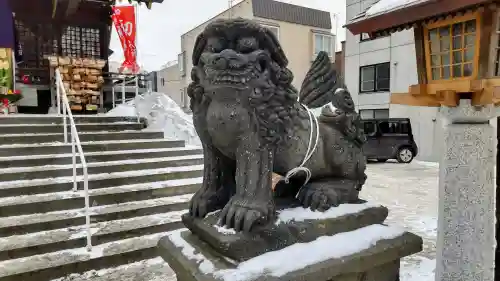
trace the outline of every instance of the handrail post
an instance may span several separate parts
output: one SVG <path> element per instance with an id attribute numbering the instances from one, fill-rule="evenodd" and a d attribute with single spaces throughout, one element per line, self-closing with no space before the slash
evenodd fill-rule
<path id="1" fill-rule="evenodd" d="M 73 131 L 73 127 L 71 127 L 71 138 L 72 156 L 73 174 L 73 191 L 76 192 L 78 188 L 77 181 L 77 177 L 76 160 L 76 156 L 75 145 L 76 147 L 75 140 L 75 135 Z"/>
<path id="2" fill-rule="evenodd" d="M 88 186 L 88 171 L 86 163 L 84 163 L 83 168 L 84 185 L 85 203 L 85 216 L 87 235 L 87 251 L 91 252 L 92 248 L 92 241 L 91 239 L 92 235 L 90 225 L 90 204 Z"/>
<path id="3" fill-rule="evenodd" d="M 61 102 L 60 89 L 59 84 L 60 84 L 58 80 L 59 79 L 57 75 L 56 76 L 56 96 L 57 102 L 56 100 L 57 108 L 57 115 L 60 115 L 61 113 Z"/>
<path id="4" fill-rule="evenodd" d="M 66 106 L 63 106 L 63 127 L 64 139 L 64 143 L 67 144 L 68 142 L 68 137 L 67 122 L 66 117 L 68 108 L 67 110 Z M 59 87 L 61 86 L 62 82 L 60 79 L 60 74 L 58 78 L 59 79 L 58 86 Z M 64 90 L 62 94 L 66 94 L 64 92 Z"/>
<path id="5" fill-rule="evenodd" d="M 139 81 L 139 77 L 140 76 L 136 75 L 135 84 L 135 97 L 137 97 L 139 91 L 138 90 L 139 86 L 138 79 Z"/>
<path id="6" fill-rule="evenodd" d="M 125 102 L 125 96 L 126 98 L 125 89 L 125 78 L 126 80 L 125 76 L 123 76 L 122 85 L 122 95 L 121 104 L 124 104 Z"/>
<path id="7" fill-rule="evenodd" d="M 114 109 L 116 105 L 115 89 L 115 85 L 112 79 L 112 109 Z"/>

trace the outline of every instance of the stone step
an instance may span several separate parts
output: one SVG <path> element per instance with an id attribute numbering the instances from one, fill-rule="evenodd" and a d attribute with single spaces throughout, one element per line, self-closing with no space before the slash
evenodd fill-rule
<path id="1" fill-rule="evenodd" d="M 5 115 L 0 117 L 0 124 L 62 124 L 63 122 L 62 116 L 48 115 L 36 115 L 28 114 L 26 115 L 18 114 L 16 115 Z M 126 116 L 122 117 L 114 116 L 92 115 L 94 116 L 86 115 L 73 115 L 76 123 L 109 123 L 132 122 L 137 122 L 137 117 L 132 117 Z M 145 119 L 141 119 L 142 123 Z"/>
<path id="2" fill-rule="evenodd" d="M 156 246 L 160 238 L 168 234 L 170 232 L 161 232 L 159 233 L 115 241 L 102 244 L 95 246 L 90 253 L 84 248 L 78 248 L 53 252 L 22 258 L 8 260 L 0 262 L 0 281 L 44 281 L 74 273 L 83 272 L 92 269 L 98 269 L 130 263 L 148 258 L 152 258 L 156 256 Z"/>
<path id="3" fill-rule="evenodd" d="M 98 131 L 96 132 L 79 132 L 80 141 L 104 141 L 117 140 L 140 139 L 156 139 L 163 138 L 164 133 L 160 131 L 109 131 L 111 132 L 103 131 Z M 0 134 L 0 144 L 26 144 L 33 143 L 56 142 L 60 142 L 64 141 L 64 135 L 63 131 L 58 133 L 33 133 L 11 134 Z M 68 141 L 71 141 L 70 134 L 68 131 Z"/>
<path id="4" fill-rule="evenodd" d="M 3 134 L 12 134 L 35 133 L 59 133 L 63 132 L 63 125 L 53 124 L 0 124 L 0 132 Z M 92 131 L 111 131 L 134 130 L 140 130 L 145 128 L 145 125 L 143 123 L 123 122 L 118 123 L 80 123 L 76 124 L 77 129 L 79 133 L 83 132 Z M 68 132 L 70 127 L 69 125 L 68 125 Z"/>
<path id="5" fill-rule="evenodd" d="M 85 224 L 64 228 L 21 235 L 8 236 L 0 239 L 0 261 L 4 261 L 10 259 L 15 259 L 57 251 L 85 247 L 87 231 Z M 167 212 L 163 213 L 109 221 L 104 221 L 90 224 L 90 230 L 92 234 L 92 245 L 95 247 L 102 244 L 111 242 L 126 238 L 130 238 L 178 229 L 182 228 L 181 217 L 187 210 L 181 210 L 179 211 Z"/>
<path id="6" fill-rule="evenodd" d="M 85 213 L 83 208 L 83 198 L 81 198 L 81 205 L 76 209 L 23 215 L 4 217 L 0 217 L 0 235 L 3 237 L 14 235 L 20 235 L 63 228 L 85 224 Z M 157 198 L 148 200 L 136 201 L 100 206 L 95 206 L 90 208 L 91 222 L 97 222 L 108 221 L 133 217 L 158 214 L 186 209 L 188 203 L 193 193 L 181 195 Z"/>
<path id="7" fill-rule="evenodd" d="M 172 140 L 167 140 L 163 139 L 139 140 L 105 141 L 85 142 L 81 142 L 84 153 L 103 151 L 114 151 L 138 149 L 153 149 L 166 148 L 183 147 L 185 143 L 184 141 Z M 23 144 L 4 144 L 0 145 L 0 157 L 23 156 L 29 155 L 31 156 L 36 155 L 59 154 L 63 153 L 66 154 L 71 153 L 71 143 L 67 144 L 60 142 L 53 143 Z"/>
<path id="8" fill-rule="evenodd" d="M 103 188 L 121 185 L 137 183 L 148 183 L 160 181 L 198 177 L 202 175 L 203 165 L 195 165 L 191 166 L 171 167 L 164 168 L 111 173 L 91 174 L 88 175 L 89 185 L 89 189 Z M 73 187 L 73 176 L 63 177 L 41 179 L 10 181 L 0 182 L 0 197 L 14 196 L 36 194 L 63 191 L 70 191 Z M 83 189 L 83 175 L 78 175 L 77 180 L 79 189 Z"/>
<path id="9" fill-rule="evenodd" d="M 67 276 L 51 280 L 52 281 L 114 281 L 118 280 L 127 281 L 177 281 L 177 278 L 175 274 L 166 262 L 160 257 L 143 260 L 115 267 L 100 269 L 102 270 L 92 270 L 79 274 L 74 273 Z"/>
<path id="10" fill-rule="evenodd" d="M 107 173 L 111 173 L 150 169 L 196 165 L 200 165 L 203 164 L 203 155 L 189 155 L 185 156 L 179 156 L 160 158 L 137 159 L 88 163 L 87 168 L 89 174 Z M 73 176 L 73 164 L 68 165 L 53 165 L 13 168 L 8 168 L 0 170 L 0 178 L 3 181 L 12 181 L 51 178 Z M 83 172 L 81 164 L 76 164 L 77 175 L 81 175 Z"/>
<path id="11" fill-rule="evenodd" d="M 88 163 L 140 159 L 169 157 L 190 155 L 203 154 L 202 148 L 198 147 L 175 147 L 171 148 L 145 149 L 128 150 L 106 151 L 89 152 L 85 151 L 85 158 Z M 0 169 L 20 167 L 27 167 L 49 165 L 63 165 L 72 164 L 72 154 L 68 153 L 64 153 L 60 154 L 32 155 L 18 156 L 0 157 Z M 76 157 L 77 163 L 80 163 L 80 158 Z"/>
<path id="12" fill-rule="evenodd" d="M 134 184 L 89 190 L 91 207 L 118 204 L 128 202 L 154 199 L 163 197 L 174 196 L 193 193 L 197 191 L 202 181 L 202 177 L 177 180 L 172 180 L 149 183 Z M 84 191 L 79 191 L 75 192 L 71 191 L 63 191 L 61 192 L 17 196 L 0 198 L 0 217 L 14 216 L 37 213 L 76 209 L 81 207 L 84 201 Z"/>

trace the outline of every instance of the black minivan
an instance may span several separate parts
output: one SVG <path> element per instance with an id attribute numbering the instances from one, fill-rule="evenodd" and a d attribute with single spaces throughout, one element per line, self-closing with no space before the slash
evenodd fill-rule
<path id="1" fill-rule="evenodd" d="M 376 160 L 383 163 L 389 159 L 395 159 L 401 163 L 410 163 L 418 153 L 418 149 L 413 137 L 410 120 L 406 118 L 389 118 L 387 119 L 369 119 L 361 120 L 367 139 L 364 149 L 365 154 L 368 160 Z"/>

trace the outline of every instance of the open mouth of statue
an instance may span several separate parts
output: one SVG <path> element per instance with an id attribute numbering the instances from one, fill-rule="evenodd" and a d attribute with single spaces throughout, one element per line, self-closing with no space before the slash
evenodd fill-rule
<path id="1" fill-rule="evenodd" d="M 212 80 L 212 84 L 216 85 L 221 84 L 240 85 L 244 85 L 254 78 L 258 76 L 251 73 L 250 73 L 246 75 L 239 75 L 223 74 L 215 76 Z"/>
<path id="2" fill-rule="evenodd" d="M 230 70 L 222 71 L 218 73 L 214 73 L 214 74 L 210 80 L 213 85 L 232 85 L 241 86 L 245 85 L 250 81 L 259 77 L 262 73 L 266 66 L 265 62 L 260 63 L 256 63 L 255 65 L 249 66 L 243 70 Z"/>

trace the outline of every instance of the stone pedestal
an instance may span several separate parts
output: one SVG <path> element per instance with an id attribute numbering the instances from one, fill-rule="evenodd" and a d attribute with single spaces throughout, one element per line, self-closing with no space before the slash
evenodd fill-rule
<path id="1" fill-rule="evenodd" d="M 480 107 L 472 107 L 469 100 L 462 100 L 460 106 L 453 108 L 443 108 L 443 115 L 449 122 L 444 129 L 444 151 L 440 165 L 439 207 L 437 253 L 436 281 L 448 281 L 471 280 L 494 281 L 495 230 L 495 189 L 494 180 L 495 148 L 496 142 L 494 129 L 488 121 L 496 116 L 494 106 Z"/>
<path id="2" fill-rule="evenodd" d="M 162 238 L 159 243 L 159 254 L 166 260 L 182 281 L 302 281 L 306 280 L 323 281 L 399 281 L 399 264 L 401 258 L 420 251 L 422 247 L 422 238 L 398 228 L 381 225 L 387 214 L 387 209 L 383 206 L 366 203 L 360 204 L 343 204 L 324 213 L 310 211 L 301 207 L 280 210 L 276 224 L 270 228 L 250 234 L 236 233 L 234 231 L 213 226 L 217 216 L 213 213 L 203 220 L 194 219 L 186 215 L 182 220 L 191 230 L 177 230 Z"/>

